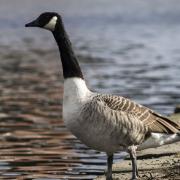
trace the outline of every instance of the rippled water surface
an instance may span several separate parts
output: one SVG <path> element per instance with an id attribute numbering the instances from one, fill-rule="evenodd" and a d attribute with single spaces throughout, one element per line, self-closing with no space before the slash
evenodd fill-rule
<path id="1" fill-rule="evenodd" d="M 176 0 L 136 0 L 132 1 L 128 0 L 76 0 L 70 1 L 60 0 L 0 0 L 0 100 L 1 104 L 0 111 L 0 173 L 1 179 L 47 179 L 91 179 L 104 172 L 106 160 L 105 154 L 94 151 L 84 146 L 68 132 L 64 126 L 62 118 L 62 98 L 63 86 L 61 66 L 56 45 L 51 34 L 45 30 L 24 28 L 24 24 L 30 21 L 44 11 L 56 11 L 62 14 L 68 32 L 71 38 L 75 50 L 79 57 L 81 66 L 89 87 L 98 91 L 123 95 L 165 114 L 171 113 L 176 104 L 180 104 L 180 2 Z M 121 154 L 116 154 L 116 160 L 121 159 Z"/>

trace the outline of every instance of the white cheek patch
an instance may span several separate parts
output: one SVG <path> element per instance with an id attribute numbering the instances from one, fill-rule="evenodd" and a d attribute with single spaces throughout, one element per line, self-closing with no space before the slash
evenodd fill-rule
<path id="1" fill-rule="evenodd" d="M 45 25 L 44 28 L 49 30 L 54 31 L 58 17 L 57 19 L 57 16 L 55 16 L 52 18 L 51 19 L 48 23 L 48 24 Z"/>

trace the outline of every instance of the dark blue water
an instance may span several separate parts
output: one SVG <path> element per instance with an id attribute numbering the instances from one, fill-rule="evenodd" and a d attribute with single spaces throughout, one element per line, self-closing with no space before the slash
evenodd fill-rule
<path id="1" fill-rule="evenodd" d="M 31 20 L 44 11 L 56 11 L 63 15 L 65 24 L 77 53 L 89 57 L 93 57 L 93 62 L 82 63 L 83 69 L 88 83 L 90 87 L 99 91 L 120 94 L 127 96 L 154 109 L 166 114 L 171 113 L 175 105 L 180 102 L 179 98 L 180 74 L 179 69 L 180 65 L 179 61 L 180 57 L 180 2 L 177 0 L 158 0 L 154 1 L 137 0 L 133 1 L 121 0 L 104 1 L 98 0 L 76 0 L 72 1 L 58 0 L 47 1 L 47 0 L 28 1 L 16 0 L 12 1 L 8 0 L 1 0 L 0 13 L 0 44 L 7 45 L 20 49 L 29 47 L 26 42 L 28 39 L 32 41 L 31 45 L 41 48 L 54 48 L 55 44 L 49 32 L 43 32 L 38 29 L 28 30 L 23 27 L 25 23 Z"/>
<path id="2" fill-rule="evenodd" d="M 154 0 L 150 1 L 144 0 L 110 0 L 75 0 L 71 1 L 63 0 L 5 0 L 0 0 L 0 46 L 6 46 L 19 51 L 28 51 L 28 49 L 44 49 L 52 52 L 56 51 L 56 45 L 50 33 L 39 29 L 25 29 L 24 24 L 37 17 L 41 12 L 48 11 L 57 11 L 62 15 L 65 25 L 77 54 L 83 57 L 80 63 L 90 89 L 96 90 L 100 92 L 113 93 L 128 97 L 157 111 L 164 114 L 171 114 L 176 104 L 180 104 L 180 1 L 176 0 Z M 81 166 L 77 166 L 77 174 L 80 172 L 95 177 L 97 174 L 102 173 L 105 166 L 105 155 L 96 154 L 95 151 L 86 150 L 85 152 L 92 153 L 92 160 L 91 156 L 85 157 L 81 145 L 76 148 L 79 152 L 79 157 L 83 156 Z M 67 176 L 73 176 L 76 170 L 66 169 Z M 97 161 L 96 157 L 100 157 Z"/>

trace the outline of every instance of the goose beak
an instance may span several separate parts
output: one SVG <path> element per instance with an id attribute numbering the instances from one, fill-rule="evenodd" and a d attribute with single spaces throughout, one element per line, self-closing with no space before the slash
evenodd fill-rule
<path id="1" fill-rule="evenodd" d="M 37 20 L 35 20 L 29 23 L 25 24 L 25 27 L 39 27 L 39 24 Z"/>

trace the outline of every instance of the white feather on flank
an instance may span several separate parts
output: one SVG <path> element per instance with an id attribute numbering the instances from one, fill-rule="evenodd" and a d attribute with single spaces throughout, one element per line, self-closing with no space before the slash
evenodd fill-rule
<path id="1" fill-rule="evenodd" d="M 49 30 L 54 31 L 58 17 L 57 19 L 57 16 L 55 16 L 52 18 L 51 19 L 48 23 L 48 24 L 45 25 L 44 28 Z"/>
<path id="2" fill-rule="evenodd" d="M 151 135 L 145 142 L 138 146 L 137 150 L 141 150 L 149 148 L 154 148 L 167 144 L 169 144 L 180 141 L 180 136 L 177 134 L 172 134 L 170 135 L 158 133 L 151 133 Z"/>

